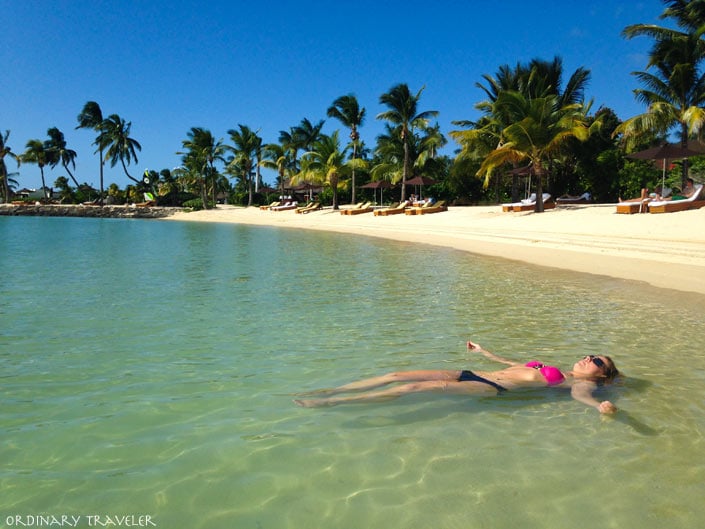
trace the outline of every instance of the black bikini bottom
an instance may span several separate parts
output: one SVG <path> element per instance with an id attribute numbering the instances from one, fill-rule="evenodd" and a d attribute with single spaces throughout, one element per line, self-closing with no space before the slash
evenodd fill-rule
<path id="1" fill-rule="evenodd" d="M 467 370 L 462 370 L 460 375 L 457 380 L 460 382 L 467 381 L 478 382 L 486 384 L 491 386 L 495 388 L 499 393 L 504 392 L 508 390 L 502 386 L 490 380 L 484 378 L 475 374 L 471 371 Z"/>

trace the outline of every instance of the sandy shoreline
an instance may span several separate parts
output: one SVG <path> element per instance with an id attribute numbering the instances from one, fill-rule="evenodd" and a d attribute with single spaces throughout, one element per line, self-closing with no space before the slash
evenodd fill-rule
<path id="1" fill-rule="evenodd" d="M 455 248 L 464 251 L 516 260 L 544 266 L 644 282 L 657 287 L 705 294 L 705 232 L 699 228 L 705 224 L 705 209 L 663 214 L 620 215 L 615 213 L 615 204 L 560 207 L 543 213 L 504 213 L 499 206 L 452 207 L 446 212 L 427 215 L 375 217 L 372 213 L 350 216 L 329 209 L 303 214 L 290 211 L 273 212 L 252 208 L 221 206 L 214 210 L 175 214 L 168 220 L 232 223 L 342 232 Z"/>

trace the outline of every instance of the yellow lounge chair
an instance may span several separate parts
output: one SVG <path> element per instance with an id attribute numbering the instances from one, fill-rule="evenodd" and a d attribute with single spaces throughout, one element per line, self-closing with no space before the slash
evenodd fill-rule
<path id="1" fill-rule="evenodd" d="M 445 201 L 440 201 L 438 202 L 430 203 L 426 203 L 420 207 L 410 208 L 405 211 L 405 215 L 419 215 L 423 214 L 427 212 L 429 213 L 433 212 L 434 213 L 440 211 L 445 211 L 445 209 L 437 209 L 440 208 L 445 208 Z"/>
<path id="2" fill-rule="evenodd" d="M 421 208 L 417 213 L 422 215 L 434 213 L 447 211 L 447 207 L 444 201 L 439 201 L 428 207 Z"/>
<path id="3" fill-rule="evenodd" d="M 407 202 L 401 202 L 396 206 L 388 208 L 373 211 L 375 216 L 386 216 L 405 213 L 404 212 L 407 206 Z"/>
<path id="4" fill-rule="evenodd" d="M 298 208 L 297 207 L 296 212 L 298 214 L 304 214 L 320 209 L 321 206 L 319 202 L 314 202 L 304 207 Z"/>
<path id="5" fill-rule="evenodd" d="M 352 208 L 339 211 L 343 215 L 355 215 L 369 212 L 374 210 L 373 209 L 370 202 L 364 202 Z"/>
<path id="6" fill-rule="evenodd" d="M 268 210 L 273 207 L 279 206 L 280 205 L 280 201 L 275 201 L 267 205 L 262 205 L 260 206 L 260 210 Z"/>

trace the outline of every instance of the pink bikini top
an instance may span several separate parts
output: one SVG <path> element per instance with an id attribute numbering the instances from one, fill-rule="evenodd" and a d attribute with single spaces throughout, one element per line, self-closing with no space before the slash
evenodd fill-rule
<path id="1" fill-rule="evenodd" d="M 540 362 L 536 361 L 532 361 L 524 365 L 531 368 L 539 370 L 549 386 L 561 384 L 565 379 L 564 375 L 562 373 L 557 367 L 551 366 L 547 366 Z"/>

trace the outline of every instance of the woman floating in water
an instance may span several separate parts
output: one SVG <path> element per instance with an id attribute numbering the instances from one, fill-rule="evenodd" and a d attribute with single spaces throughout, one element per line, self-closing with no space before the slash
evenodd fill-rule
<path id="1" fill-rule="evenodd" d="M 440 370 L 400 371 L 347 384 L 333 389 L 316 391 L 317 398 L 294 400 L 299 405 L 305 407 L 331 406 L 346 403 L 382 401 L 413 393 L 428 392 L 474 395 L 495 395 L 516 389 L 553 386 L 570 388 L 573 398 L 604 413 L 615 413 L 617 409 L 610 401 L 598 401 L 593 395 L 599 384 L 613 380 L 619 373 L 610 357 L 603 355 L 589 355 L 576 362 L 571 371 L 561 372 L 557 367 L 545 365 L 535 361 L 524 364 L 500 357 L 484 349 L 478 344 L 468 341 L 468 350 L 481 353 L 488 358 L 511 367 L 496 371 Z M 394 383 L 402 383 L 386 389 L 370 391 Z M 354 395 L 334 396 L 341 393 L 359 393 Z"/>

